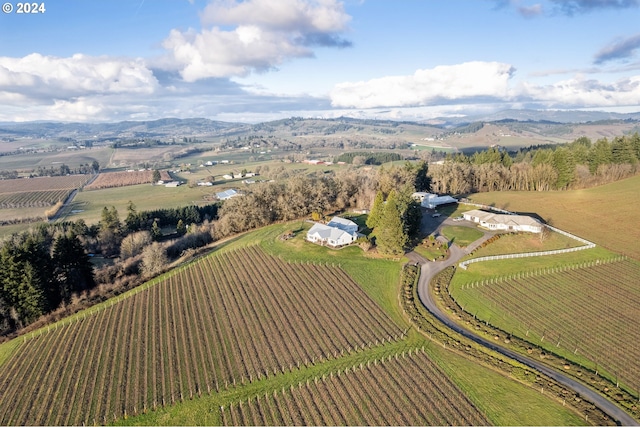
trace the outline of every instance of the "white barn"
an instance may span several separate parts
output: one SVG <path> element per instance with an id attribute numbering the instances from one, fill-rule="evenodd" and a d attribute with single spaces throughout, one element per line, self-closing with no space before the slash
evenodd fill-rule
<path id="1" fill-rule="evenodd" d="M 336 247 L 347 245 L 353 243 L 358 237 L 358 225 L 352 221 L 339 217 L 335 217 L 327 224 L 315 223 L 307 233 L 307 240 L 314 243 Z"/>
<path id="2" fill-rule="evenodd" d="M 222 192 L 220 192 L 216 193 L 216 197 L 220 200 L 226 200 L 233 197 L 238 196 L 239 194 L 236 190 L 232 189 L 229 189 Z"/>
<path id="3" fill-rule="evenodd" d="M 481 226 L 490 230 L 513 231 L 520 231 L 536 233 L 542 232 L 543 225 L 537 220 L 531 217 L 523 215 L 498 214 L 475 209 L 463 213 L 463 219 L 476 223 Z"/>
<path id="4" fill-rule="evenodd" d="M 412 196 L 415 200 L 419 201 L 422 207 L 433 209 L 441 205 L 453 203 L 457 203 L 458 200 L 448 195 L 438 196 L 437 194 L 422 192 L 415 192 Z"/>

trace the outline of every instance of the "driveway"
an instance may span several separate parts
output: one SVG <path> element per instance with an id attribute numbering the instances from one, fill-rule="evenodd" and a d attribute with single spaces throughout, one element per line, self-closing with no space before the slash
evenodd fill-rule
<path id="1" fill-rule="evenodd" d="M 623 410 L 589 387 L 529 357 L 500 346 L 460 326 L 442 312 L 436 304 L 429 290 L 430 283 L 435 275 L 450 266 L 455 265 L 458 261 L 493 235 L 493 233 L 486 233 L 479 239 L 463 250 L 453 243 L 450 248 L 450 256 L 444 261 L 430 262 L 414 252 L 407 254 L 408 258 L 421 266 L 421 273 L 418 286 L 418 295 L 420 300 L 430 313 L 450 329 L 479 344 L 530 367 L 553 379 L 564 386 L 571 389 L 595 405 L 621 425 L 640 425 L 637 421 Z M 428 219 L 422 223 L 427 227 L 423 232 L 435 227 L 430 233 L 436 233 L 443 224 L 448 223 L 444 219 L 440 221 L 441 217 Z M 458 225 L 464 225 L 464 221 L 451 223 Z"/>

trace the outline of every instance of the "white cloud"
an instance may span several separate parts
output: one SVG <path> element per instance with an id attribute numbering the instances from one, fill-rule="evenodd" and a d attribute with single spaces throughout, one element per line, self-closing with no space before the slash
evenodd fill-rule
<path id="1" fill-rule="evenodd" d="M 391 106 L 418 106 L 433 105 L 439 102 L 486 97 L 504 99 L 509 97 L 509 91 L 508 82 L 515 70 L 511 65 L 497 62 L 480 62 L 476 61 L 463 63 L 458 65 L 440 66 L 430 69 L 422 69 L 409 76 L 391 76 L 358 82 L 347 82 L 336 85 L 330 94 L 333 106 L 340 107 L 369 108 Z"/>
<path id="2" fill-rule="evenodd" d="M 510 80 L 514 73 L 514 68 L 507 64 L 488 62 L 471 62 L 457 65 L 436 67 L 432 69 L 416 71 L 413 75 L 384 77 L 363 82 L 337 84 L 330 94 L 333 107 L 360 108 L 404 107 L 476 104 L 525 105 L 536 108 L 574 108 L 627 106 L 640 104 L 640 74 L 611 82 L 602 81 L 577 74 L 571 78 L 543 85 L 528 81 L 510 85 Z"/>
<path id="3" fill-rule="evenodd" d="M 42 55 L 35 53 L 21 58 L 0 57 L 0 91 L 21 94 L 27 97 L 49 97 L 60 99 L 90 94 L 129 93 L 141 93 L 148 94 L 153 93 L 157 86 L 157 80 L 141 59 L 123 59 L 104 57 L 94 57 L 77 54 L 71 57 L 62 58 Z"/>
<path id="4" fill-rule="evenodd" d="M 177 70 L 185 80 L 191 82 L 201 79 L 215 77 L 245 76 L 252 72 L 263 72 L 275 68 L 290 59 L 313 56 L 313 48 L 318 46 L 333 47 L 345 47 L 351 44 L 340 37 L 340 33 L 346 31 L 350 16 L 345 13 L 342 3 L 334 0 L 249 0 L 242 2 L 231 0 L 215 0 L 206 7 L 200 18 L 205 26 L 214 25 L 199 31 L 191 29 L 187 31 L 173 30 L 163 44 L 169 55 L 164 63 Z"/>
<path id="5" fill-rule="evenodd" d="M 214 0 L 204 10 L 201 16 L 202 24 L 231 25 L 251 25 L 278 31 L 309 33 L 336 33 L 345 31 L 351 18 L 346 14 L 342 3 L 335 0 L 250 0 L 239 2 L 235 0 Z"/>
<path id="6" fill-rule="evenodd" d="M 535 85 L 528 83 L 523 83 L 517 90 L 519 99 L 537 102 L 549 108 L 572 108 L 595 107 L 607 107 L 636 105 L 640 104 L 640 76 L 634 76 L 609 83 L 602 82 L 594 79 L 587 79 L 581 75 L 548 85 Z"/>

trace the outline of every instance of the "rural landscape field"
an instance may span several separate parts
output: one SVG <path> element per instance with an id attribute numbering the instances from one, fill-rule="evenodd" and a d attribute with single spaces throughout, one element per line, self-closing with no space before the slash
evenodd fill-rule
<path id="1" fill-rule="evenodd" d="M 0 426 L 66 425 L 461 425 L 640 425 L 640 165 L 640 42 L 637 0 L 517 0 L 385 2 L 340 0 L 192 0 L 185 2 L 42 1 L 25 3 L 8 0 L 0 18 Z"/>
<path id="2" fill-rule="evenodd" d="M 639 208 L 638 177 L 629 172 L 607 184 L 547 191 L 486 191 L 453 195 L 466 202 L 429 209 L 412 200 L 410 191 L 432 189 L 460 173 L 470 173 L 469 189 L 484 189 L 488 170 L 481 162 L 515 155 L 489 148 L 474 153 L 420 155 L 420 150 L 379 148 L 347 155 L 334 147 L 314 155 L 272 148 L 270 158 L 258 158 L 249 150 L 211 141 L 176 145 L 187 157 L 166 158 L 167 147 L 158 146 L 157 162 L 142 164 L 136 148 L 112 147 L 120 167 L 85 157 L 93 151 L 75 151 L 83 160 L 74 174 L 27 178 L 27 165 L 2 181 L 5 243 L 2 252 L 5 343 L 0 344 L 0 425 L 150 424 L 287 425 L 383 424 L 528 425 L 610 424 L 638 417 L 637 401 L 640 374 L 634 325 L 638 318 L 640 263 L 631 216 Z M 521 361 L 487 348 L 438 323 L 437 316 L 422 306 L 418 285 L 430 269 L 459 260 L 547 251 L 569 251 L 563 254 L 472 263 L 452 274 L 449 285 L 437 278 L 429 288 L 444 314 L 471 332 L 550 366 L 609 400 L 622 414 L 593 401 L 559 379 L 548 377 Z M 532 214 L 560 230 L 541 233 L 496 233 L 461 219 L 478 206 Z M 327 221 L 336 214 L 352 219 L 362 234 L 357 243 L 336 250 L 306 241 L 314 221 Z M 406 241 L 384 230 L 403 217 Z M 84 264 L 94 271 L 82 286 L 72 284 Z M 34 266 L 38 254 L 50 252 L 52 268 Z M 63 262 L 74 247 L 92 256 Z M 29 286 L 7 294 L 13 276 Z M 421 275 L 411 276 L 415 263 L 424 267 Z M 219 200 L 231 188 L 241 195 Z M 49 303 L 51 292 L 52 287 L 62 292 Z M 467 172 L 456 165 L 468 157 Z M 593 249 L 582 249 L 586 242 L 595 242 Z M 274 137 L 262 136 L 274 148 Z M 387 196 L 383 208 L 376 199 Z M 56 213 L 44 221 L 53 206 Z M 155 158 L 150 148 L 144 157 Z"/>

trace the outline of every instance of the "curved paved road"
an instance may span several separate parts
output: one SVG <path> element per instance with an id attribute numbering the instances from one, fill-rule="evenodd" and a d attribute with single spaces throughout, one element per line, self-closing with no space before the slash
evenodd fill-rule
<path id="1" fill-rule="evenodd" d="M 450 249 L 451 254 L 447 260 L 436 262 L 430 262 L 414 252 L 409 253 L 407 257 L 421 265 L 421 273 L 418 286 L 418 295 L 423 305 L 440 321 L 449 328 L 483 346 L 511 358 L 540 372 L 555 380 L 559 383 L 573 390 L 584 398 L 590 401 L 615 420 L 620 425 L 636 426 L 640 424 L 623 410 L 587 386 L 576 381 L 560 372 L 556 371 L 537 361 L 519 353 L 497 345 L 493 342 L 479 336 L 455 323 L 440 310 L 433 300 L 429 291 L 429 284 L 435 275 L 446 268 L 455 264 L 472 249 L 464 250 L 453 244 Z M 475 242 L 469 248 L 476 247 L 492 235 L 486 233 L 482 238 Z"/>

